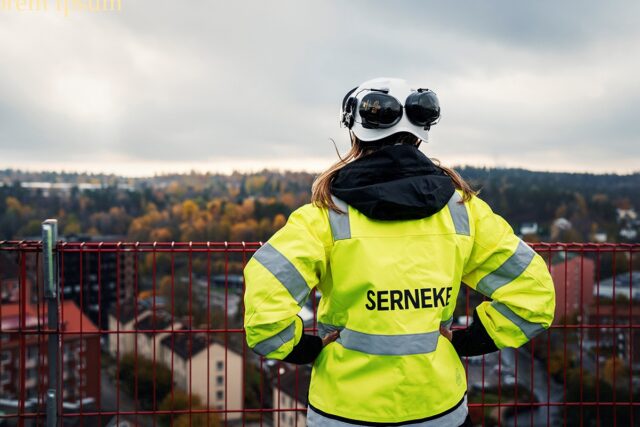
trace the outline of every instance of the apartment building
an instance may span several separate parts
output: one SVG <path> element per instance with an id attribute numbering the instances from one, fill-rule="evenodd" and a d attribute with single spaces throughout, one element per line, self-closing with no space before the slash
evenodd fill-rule
<path id="1" fill-rule="evenodd" d="M 273 381 L 272 391 L 273 401 L 273 426 L 288 427 L 302 427 L 306 426 L 306 411 L 311 372 L 310 366 L 301 366 L 296 369 L 286 370 Z"/>
<path id="2" fill-rule="evenodd" d="M 183 327 L 162 339 L 160 356 L 162 361 L 173 373 L 174 385 L 188 393 L 198 396 L 205 407 L 220 410 L 239 410 L 243 408 L 242 395 L 242 378 L 243 366 L 242 355 L 228 347 L 216 337 L 211 334 L 190 332 L 187 327 Z M 241 418 L 241 412 L 231 412 L 227 414 L 227 420 L 233 420 Z"/>
<path id="3" fill-rule="evenodd" d="M 33 400 L 42 402 L 47 386 L 47 335 L 34 332 L 47 324 L 47 311 L 45 306 L 40 305 L 12 303 L 2 303 L 0 307 L 1 334 L 0 343 L 0 396 L 6 400 Z M 83 314 L 74 302 L 66 301 L 61 306 L 61 336 L 62 352 L 61 356 L 62 374 L 61 382 L 64 402 L 75 402 L 92 398 L 94 402 L 99 399 L 100 351 L 100 339 L 98 330 L 88 317 Z"/>

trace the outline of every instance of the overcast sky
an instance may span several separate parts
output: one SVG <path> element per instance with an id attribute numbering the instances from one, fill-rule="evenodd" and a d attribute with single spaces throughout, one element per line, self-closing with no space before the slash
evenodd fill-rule
<path id="1" fill-rule="evenodd" d="M 337 125 L 339 104 L 347 90 L 370 78 L 385 76 L 404 78 L 438 93 L 443 113 L 423 151 L 447 164 L 518 167 L 540 170 L 640 172 L 640 1 L 607 1 L 465 2 L 389 1 L 287 1 L 123 0 L 121 13 L 76 12 L 66 17 L 54 10 L 55 0 L 51 0 L 48 12 L 0 11 L 0 168 L 57 169 L 142 175 L 172 171 L 222 171 L 279 168 L 319 171 L 336 159 L 331 137 L 343 153 L 348 147 L 347 133 Z"/>

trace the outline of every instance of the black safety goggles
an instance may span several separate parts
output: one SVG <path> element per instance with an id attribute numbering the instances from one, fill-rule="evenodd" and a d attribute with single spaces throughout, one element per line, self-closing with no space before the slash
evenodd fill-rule
<path id="1" fill-rule="evenodd" d="M 409 95 L 405 101 L 404 106 L 394 97 L 388 94 L 388 90 L 384 89 L 368 89 L 372 92 L 366 94 L 360 102 L 358 111 L 361 119 L 361 123 L 364 128 L 377 129 L 382 129 L 391 127 L 398 123 L 402 118 L 404 110 L 406 111 L 407 117 L 410 122 L 416 126 L 420 126 L 427 130 L 434 124 L 435 124 L 440 116 L 440 108 L 438 100 L 434 92 L 428 89 L 419 89 Z"/>

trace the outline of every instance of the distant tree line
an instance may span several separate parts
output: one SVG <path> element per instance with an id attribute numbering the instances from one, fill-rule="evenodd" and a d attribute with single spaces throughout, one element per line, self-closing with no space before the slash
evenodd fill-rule
<path id="1" fill-rule="evenodd" d="M 249 241 L 266 240 L 283 225 L 291 211 L 310 201 L 310 189 L 315 175 L 306 173 L 263 171 L 258 173 L 164 175 L 148 178 L 125 178 L 112 175 L 98 175 L 45 172 L 39 173 L 5 170 L 0 172 L 0 239 L 19 239 L 39 236 L 41 220 L 52 217 L 60 219 L 61 235 L 115 236 L 136 241 L 179 241 L 214 240 Z M 520 169 L 492 169 L 464 167 L 457 169 L 493 208 L 517 229 L 523 222 L 537 222 L 542 231 L 540 238 L 549 239 L 554 219 L 564 218 L 571 222 L 573 228 L 553 237 L 567 241 L 589 241 L 594 232 L 606 232 L 610 241 L 617 241 L 616 207 L 640 207 L 640 173 L 629 175 L 606 175 L 534 172 Z M 24 188 L 22 182 L 72 183 L 69 189 Z M 98 188 L 80 189 L 78 184 L 93 184 Z"/>

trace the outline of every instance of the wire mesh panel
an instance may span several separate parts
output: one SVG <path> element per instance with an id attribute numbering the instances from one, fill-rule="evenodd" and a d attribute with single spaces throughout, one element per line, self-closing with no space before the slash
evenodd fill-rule
<path id="1" fill-rule="evenodd" d="M 35 242 L 15 242 L 9 243 L 1 242 L 0 247 L 0 410 L 0 425 L 29 425 L 42 418 L 43 414 L 42 409 L 45 401 L 46 379 L 46 357 L 47 333 L 45 313 L 46 308 L 42 295 L 38 291 L 41 287 L 42 278 L 40 272 L 40 245 Z"/>
<path id="2" fill-rule="evenodd" d="M 60 379 L 57 406 L 58 425 L 221 426 L 304 426 L 310 367 L 267 360 L 247 349 L 243 328 L 243 267 L 261 243 L 223 242 L 58 242 L 56 249 L 60 296 L 57 327 L 48 327 L 44 289 L 41 242 L 0 242 L 0 425 L 45 425 L 48 382 L 48 336 L 59 336 L 57 372 Z M 640 424 L 640 245 L 610 244 L 531 244 L 545 260 L 555 283 L 557 301 L 554 324 L 523 347 L 462 360 L 467 370 L 469 407 L 473 423 L 484 426 L 499 425 L 545 426 L 568 425 L 636 425 Z M 464 328 L 472 318 L 473 308 L 485 298 L 464 286 L 457 302 L 453 329 Z M 314 292 L 300 314 L 308 333 L 317 333 L 315 311 L 321 294 Z"/>
<path id="3" fill-rule="evenodd" d="M 640 386 L 638 342 L 640 322 L 640 245 L 616 244 L 553 244 L 540 243 L 531 245 L 546 261 L 555 285 L 556 295 L 556 309 L 552 326 L 519 349 L 504 349 L 499 352 L 465 360 L 468 375 L 470 411 L 473 419 L 478 425 L 504 425 L 545 426 L 568 425 L 620 426 L 637 425 L 640 421 Z M 457 327 L 465 327 L 473 308 L 484 298 L 467 288 L 465 292 L 465 303 L 456 309 L 461 315 Z"/>

